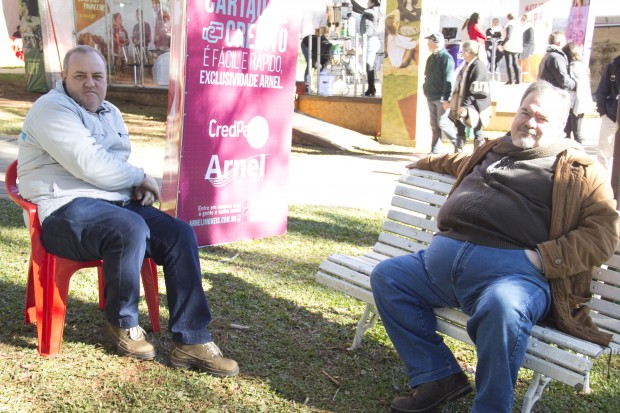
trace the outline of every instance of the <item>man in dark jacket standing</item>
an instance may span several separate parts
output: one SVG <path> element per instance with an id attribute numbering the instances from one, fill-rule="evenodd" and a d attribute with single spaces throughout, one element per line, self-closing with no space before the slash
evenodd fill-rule
<path id="1" fill-rule="evenodd" d="M 453 82 L 455 66 L 454 60 L 445 48 L 445 41 L 444 36 L 440 33 L 434 33 L 426 37 L 431 54 L 426 63 L 425 70 L 425 81 L 423 85 L 423 90 L 427 99 L 430 115 L 430 122 L 432 131 L 431 154 L 438 154 L 441 143 L 441 133 L 445 134 L 455 147 L 455 152 L 460 152 L 457 141 L 457 133 L 455 125 L 449 118 L 450 100 L 453 88 Z"/>
<path id="2" fill-rule="evenodd" d="M 539 65 L 538 80 L 546 80 L 554 86 L 567 91 L 576 91 L 576 81 L 570 76 L 568 59 L 562 49 L 566 42 L 566 38 L 564 33 L 560 31 L 555 31 L 549 35 L 546 53 Z M 566 133 L 570 131 L 565 128 Z"/>
<path id="3" fill-rule="evenodd" d="M 610 173 L 614 148 L 614 141 L 616 130 L 618 103 L 620 88 L 620 54 L 614 60 L 606 65 L 603 71 L 596 93 L 597 110 L 601 118 L 601 122 L 597 152 L 598 159 L 606 168 Z"/>

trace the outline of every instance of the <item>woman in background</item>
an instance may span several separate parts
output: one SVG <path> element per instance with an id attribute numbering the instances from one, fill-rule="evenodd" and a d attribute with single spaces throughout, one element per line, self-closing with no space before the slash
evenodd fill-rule
<path id="1" fill-rule="evenodd" d="M 375 73 L 376 57 L 381 47 L 381 43 L 379 37 L 381 32 L 380 13 L 380 0 L 368 0 L 366 9 L 354 0 L 352 0 L 353 11 L 362 15 L 360 26 L 360 33 L 367 36 L 366 44 L 364 45 L 366 58 L 366 70 L 368 82 L 368 88 L 365 93 L 365 96 L 375 96 L 376 92 L 375 83 Z"/>
<path id="2" fill-rule="evenodd" d="M 506 84 L 519 84 L 521 81 L 521 72 L 518 59 L 519 55 L 523 50 L 523 33 L 522 26 L 513 13 L 509 13 L 507 16 L 508 21 L 504 29 L 502 41 L 503 50 L 505 58 L 507 74 L 508 79 Z"/>
<path id="3" fill-rule="evenodd" d="M 484 32 L 480 26 L 480 18 L 479 13 L 472 13 L 468 21 L 467 26 L 467 32 L 470 40 L 478 42 L 480 45 L 484 46 L 486 38 L 486 36 Z"/>
<path id="4" fill-rule="evenodd" d="M 588 67 L 582 62 L 582 47 L 576 43 L 572 41 L 565 44 L 562 49 L 567 57 L 569 64 L 569 73 L 576 83 L 576 90 L 570 92 L 573 105 L 569 114 L 569 118 L 565 130 L 568 139 L 572 137 L 577 142 L 582 143 L 582 132 L 581 132 L 583 120 L 585 113 L 593 109 L 593 104 Z"/>

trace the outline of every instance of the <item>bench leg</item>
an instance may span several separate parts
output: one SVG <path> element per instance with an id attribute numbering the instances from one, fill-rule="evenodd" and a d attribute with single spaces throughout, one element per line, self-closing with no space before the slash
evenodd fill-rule
<path id="1" fill-rule="evenodd" d="M 531 384 L 526 392 L 524 398 L 521 413 L 530 413 L 535 403 L 541 398 L 543 390 L 551 380 L 551 378 L 545 376 L 538 372 L 534 372 Z"/>
<path id="2" fill-rule="evenodd" d="M 376 321 L 378 316 L 375 306 L 371 304 L 367 304 L 363 314 L 358 324 L 357 330 L 351 346 L 348 350 L 353 350 L 357 349 L 360 345 L 364 334 L 368 329 L 372 328 Z"/>

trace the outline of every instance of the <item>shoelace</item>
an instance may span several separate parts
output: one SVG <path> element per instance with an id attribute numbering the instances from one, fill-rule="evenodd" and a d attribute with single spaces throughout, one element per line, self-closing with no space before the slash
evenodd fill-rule
<path id="1" fill-rule="evenodd" d="M 216 344 L 213 342 L 209 342 L 204 344 L 204 345 L 209 351 L 213 357 L 217 357 L 218 356 L 223 357 L 223 354 Z"/>
<path id="2" fill-rule="evenodd" d="M 145 334 L 146 334 L 144 330 L 139 326 L 138 326 L 128 329 L 129 338 L 135 341 L 138 341 L 143 339 Z"/>

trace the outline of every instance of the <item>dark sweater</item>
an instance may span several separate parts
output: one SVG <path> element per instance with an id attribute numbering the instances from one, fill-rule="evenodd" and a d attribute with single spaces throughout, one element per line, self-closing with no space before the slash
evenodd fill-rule
<path id="1" fill-rule="evenodd" d="M 455 66 L 454 60 L 446 49 L 442 48 L 438 52 L 431 55 L 428 59 L 425 68 L 425 81 L 423 85 L 423 90 L 427 99 L 431 101 L 449 101 L 453 88 L 453 81 Z"/>
<path id="2" fill-rule="evenodd" d="M 460 184 L 454 191 L 440 210 L 438 217 L 439 234 L 452 238 L 494 248 L 511 249 L 534 249 L 536 245 L 549 239 L 553 177 L 558 154 L 566 149 L 565 141 L 542 149 L 537 148 L 526 150 L 514 147 L 508 134 Z"/>

